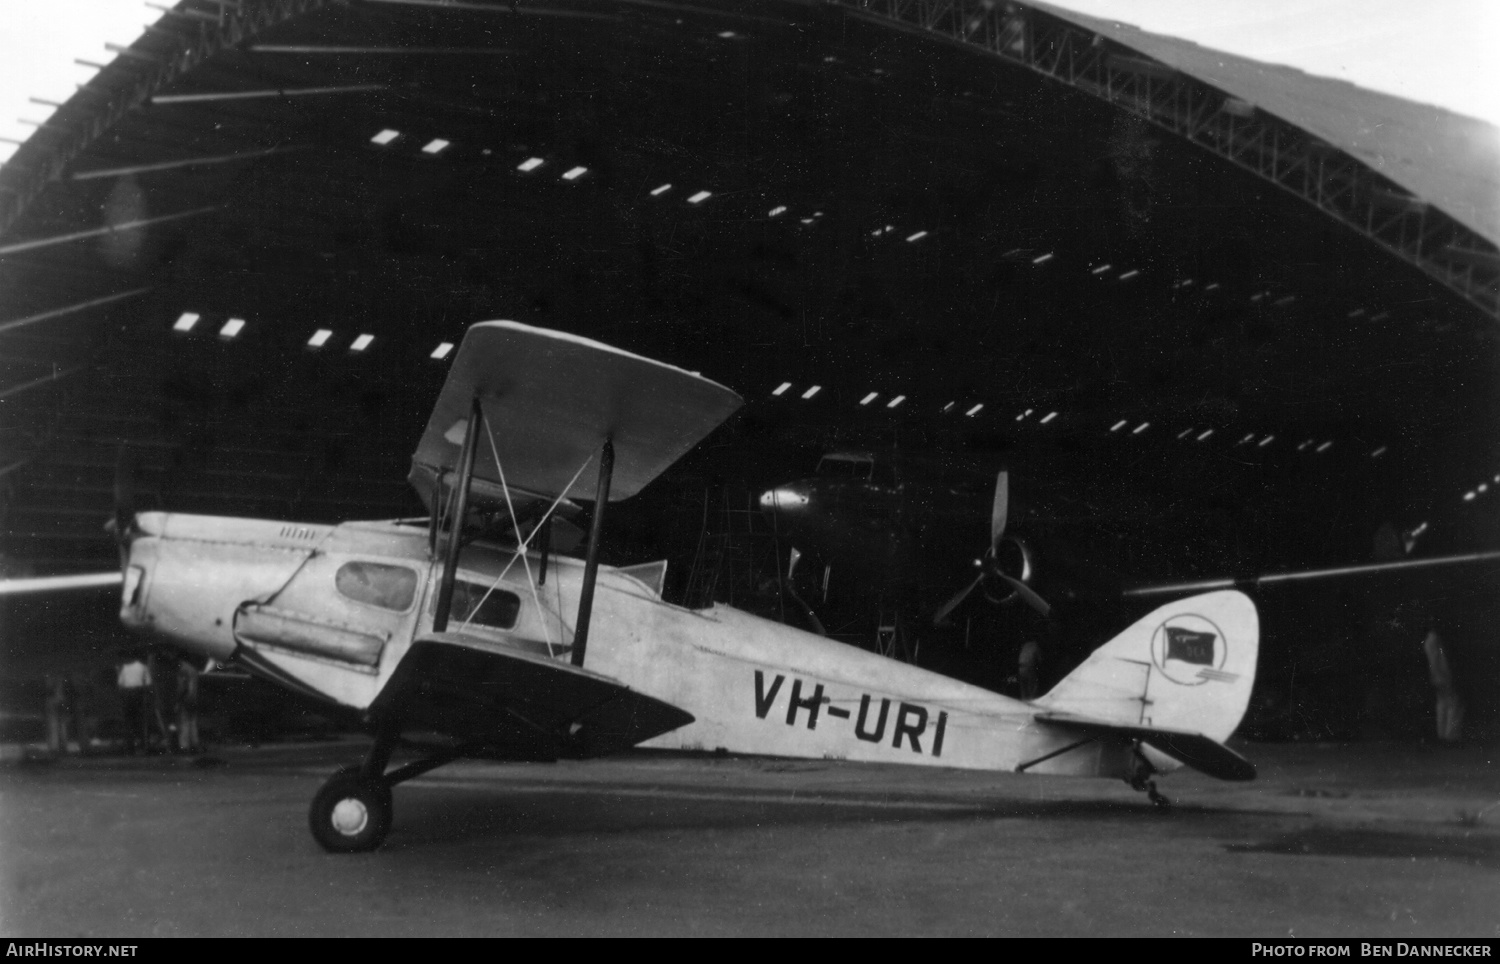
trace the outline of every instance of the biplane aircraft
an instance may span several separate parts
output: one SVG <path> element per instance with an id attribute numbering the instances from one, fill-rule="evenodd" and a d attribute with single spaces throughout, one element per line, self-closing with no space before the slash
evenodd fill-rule
<path id="1" fill-rule="evenodd" d="M 1259 619 L 1251 600 L 1236 591 L 1217 591 L 1170 603 L 1129 626 L 1042 697 L 1025 703 L 722 605 L 693 611 L 662 600 L 664 564 L 614 568 L 598 562 L 606 506 L 637 493 L 738 408 L 739 395 L 697 374 L 561 332 L 494 320 L 468 330 L 414 457 L 411 479 L 430 507 L 429 519 L 311 524 L 116 509 L 123 568 L 122 621 L 190 653 L 239 664 L 284 686 L 362 714 L 375 739 L 363 762 L 335 772 L 314 796 L 309 815 L 312 834 L 330 852 L 370 851 L 391 829 L 393 786 L 460 756 L 532 761 L 596 756 L 635 747 L 1119 778 L 1163 803 L 1153 775 L 1187 765 L 1226 780 L 1252 779 L 1254 768 L 1224 744 L 1245 712 L 1256 669 Z M 574 500 L 594 501 L 583 559 L 556 552 L 554 519 L 579 511 Z M 391 769 L 391 758 L 403 731 L 437 732 L 449 741 L 422 759 Z"/>

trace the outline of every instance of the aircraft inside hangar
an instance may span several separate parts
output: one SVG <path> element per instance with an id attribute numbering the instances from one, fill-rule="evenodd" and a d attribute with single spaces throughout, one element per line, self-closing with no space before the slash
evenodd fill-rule
<path id="1" fill-rule="evenodd" d="M 1014 523 L 1067 534 L 1069 561 L 1138 586 L 1369 563 L 1381 527 L 1394 532 L 1403 558 L 1484 552 L 1497 544 L 1496 327 L 1500 304 L 1493 169 L 1455 146 L 1421 165 L 1397 161 L 1411 144 L 1469 145 L 1475 121 L 1284 70 L 1230 60 L 1043 4 L 745 4 L 246 1 L 238 6 L 186 0 L 97 74 L 0 168 L 0 319 L 5 565 L 12 576 L 109 570 L 117 548 L 106 532 L 122 445 L 132 453 L 139 508 L 317 522 L 422 516 L 408 461 L 465 331 L 477 320 L 510 319 L 608 343 L 733 387 L 746 406 L 639 497 L 614 511 L 602 554 L 613 565 L 668 559 L 665 595 L 691 607 L 722 601 L 788 618 L 781 588 L 791 547 L 754 501 L 836 453 L 869 452 L 963 476 L 954 505 L 978 504 L 968 545 L 957 526 L 934 551 L 964 566 L 985 551 L 995 471 L 1014 480 Z M 1494 725 L 1493 569 L 1483 566 L 1262 593 L 1261 695 L 1246 724 L 1271 737 L 1358 736 L 1363 704 L 1330 698 L 1361 672 L 1367 623 L 1408 596 L 1443 614 L 1467 668 L 1472 726 Z M 40 674 L 59 650 L 110 658 L 123 639 L 115 591 L 5 603 L 6 661 Z M 910 652 L 1000 689 L 1032 621 L 1015 606 L 939 631 L 930 609 L 907 612 Z M 1058 678 L 1115 628 L 1151 607 L 1081 592 L 1080 638 L 1054 641 Z M 833 632 L 855 646 L 879 647 L 884 620 L 863 599 Z M 1372 146 L 1350 116 L 1391 138 Z"/>

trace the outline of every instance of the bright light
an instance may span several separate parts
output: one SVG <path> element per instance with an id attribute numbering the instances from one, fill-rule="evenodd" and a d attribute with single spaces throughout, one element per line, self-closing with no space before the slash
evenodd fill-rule
<path id="1" fill-rule="evenodd" d="M 1091 274 L 1095 275 L 1099 275 L 1112 269 L 1112 265 L 1107 263 L 1091 270 Z"/>
<path id="2" fill-rule="evenodd" d="M 315 348 L 322 347 L 331 337 L 333 333 L 330 329 L 318 329 L 310 338 L 306 345 Z"/>
<path id="3" fill-rule="evenodd" d="M 964 413 L 969 417 L 973 417 L 984 408 L 984 403 L 978 403 Z"/>
<path id="4" fill-rule="evenodd" d="M 859 403 L 862 406 L 866 406 L 878 397 L 878 392 L 871 392 L 864 396 Z"/>
<path id="5" fill-rule="evenodd" d="M 1364 314 L 1366 309 L 1361 307 L 1348 312 L 1347 317 L 1351 319 L 1360 317 Z"/>
<path id="6" fill-rule="evenodd" d="M 887 409 L 894 409 L 903 403 L 906 398 L 904 395 L 898 395 L 886 404 Z"/>
<path id="7" fill-rule="evenodd" d="M 588 168 L 581 166 L 576 166 L 561 174 L 562 179 L 569 181 L 575 180 L 587 172 Z"/>
<path id="8" fill-rule="evenodd" d="M 786 206 L 782 205 L 769 210 L 768 217 L 777 217 L 783 214 L 788 210 Z"/>
<path id="9" fill-rule="evenodd" d="M 368 348 L 373 341 L 374 336 L 369 334 L 361 334 L 350 344 L 350 350 L 354 352 L 361 352 Z"/>
<path id="10" fill-rule="evenodd" d="M 1312 439 L 1307 439 L 1297 447 L 1297 451 L 1301 452 L 1305 450 L 1314 443 Z"/>
<path id="11" fill-rule="evenodd" d="M 1315 452 L 1319 454 L 1323 453 L 1333 445 L 1333 441 L 1326 441 L 1316 447 Z"/>
<path id="12" fill-rule="evenodd" d="M 717 36 L 721 39 L 733 39 L 737 37 L 737 34 L 731 30 L 726 30 L 718 33 Z"/>
<path id="13" fill-rule="evenodd" d="M 649 192 L 651 196 L 655 197 L 665 193 L 672 189 L 672 184 L 666 183 L 661 185 Z"/>
<path id="14" fill-rule="evenodd" d="M 1018 422 L 1023 421 L 1027 416 L 1028 412 L 1022 412 L 1017 415 L 1015 419 Z"/>
<path id="15" fill-rule="evenodd" d="M 1268 435 L 1259 442 L 1257 446 L 1263 448 L 1272 443 L 1277 437 L 1273 434 Z"/>
<path id="16" fill-rule="evenodd" d="M 1488 483 L 1482 483 L 1477 487 L 1477 491 L 1482 494 L 1488 492 L 1489 488 Z"/>
<path id="17" fill-rule="evenodd" d="M 1116 432 L 1128 424 L 1127 420 L 1121 419 L 1110 428 L 1110 432 Z"/>
<path id="18" fill-rule="evenodd" d="M 391 129 L 383 129 L 371 138 L 371 142 L 380 145 L 387 145 L 396 139 L 401 135 L 398 131 Z"/>
<path id="19" fill-rule="evenodd" d="M 1217 281 L 1206 286 L 1204 290 L 1207 291 L 1212 291 L 1216 290 L 1220 288 L 1220 285 Z"/>
<path id="20" fill-rule="evenodd" d="M 801 398 L 805 400 L 813 398 L 821 389 L 821 385 L 814 385 L 802 393 Z"/>
<path id="21" fill-rule="evenodd" d="M 694 204 L 698 204 L 712 196 L 710 191 L 700 190 L 688 198 L 688 203 Z"/>
<path id="22" fill-rule="evenodd" d="M 524 172 L 530 172 L 542 166 L 545 162 L 542 158 L 532 157 L 519 164 L 517 170 Z"/>
<path id="23" fill-rule="evenodd" d="M 1214 434 L 1215 430 L 1210 428 L 1197 436 L 1196 440 L 1200 442 L 1204 441 L 1211 437 Z"/>
<path id="24" fill-rule="evenodd" d="M 448 342 L 441 342 L 433 351 L 429 357 L 435 360 L 443 360 L 453 349 L 455 344 Z"/>
<path id="25" fill-rule="evenodd" d="M 439 153 L 450 146 L 450 142 L 444 139 L 436 138 L 428 143 L 422 148 L 422 152 L 434 155 Z"/>
<path id="26" fill-rule="evenodd" d="M 914 242 L 924 237 L 929 233 L 925 230 L 921 230 L 912 234 L 905 239 L 908 242 Z"/>
<path id="27" fill-rule="evenodd" d="M 815 222 L 815 218 L 810 217 L 806 218 L 800 219 L 802 224 L 805 226 L 807 225 L 811 225 Z"/>
<path id="28" fill-rule="evenodd" d="M 200 314 L 189 312 L 185 312 L 179 316 L 173 326 L 173 330 L 181 332 L 187 332 L 192 330 L 200 318 Z"/>
<path id="29" fill-rule="evenodd" d="M 1181 440 L 1185 438 L 1189 435 L 1193 433 L 1194 429 L 1191 427 L 1178 434 L 1177 439 Z"/>
<path id="30" fill-rule="evenodd" d="M 1049 252 L 1032 259 L 1032 263 L 1035 265 L 1041 265 L 1052 259 L 1054 256 L 1054 252 Z"/>
<path id="31" fill-rule="evenodd" d="M 945 405 L 941 411 L 945 413 L 951 410 L 955 407 L 956 403 L 957 402 L 951 401 Z"/>
<path id="32" fill-rule="evenodd" d="M 774 396 L 779 396 L 785 393 L 793 384 L 789 382 L 782 382 L 771 394 Z"/>
<path id="33" fill-rule="evenodd" d="M 1138 435 L 1150 428 L 1150 422 L 1143 422 L 1134 429 L 1132 433 L 1134 435 Z"/>
<path id="34" fill-rule="evenodd" d="M 219 331 L 220 338 L 232 339 L 238 335 L 245 325 L 245 320 L 240 318 L 229 318 Z"/>
<path id="35" fill-rule="evenodd" d="M 1040 424 L 1048 424 L 1057 417 L 1058 413 L 1057 411 L 1050 412 L 1040 420 Z"/>
<path id="36" fill-rule="evenodd" d="M 1242 445 L 1248 443 L 1254 439 L 1253 433 L 1249 433 L 1241 439 L 1237 444 Z"/>
<path id="37" fill-rule="evenodd" d="M 1139 269 L 1133 269 L 1120 275 L 1118 280 L 1123 281 L 1128 280 L 1140 274 Z"/>
<path id="38" fill-rule="evenodd" d="M 1469 491 L 1463 495 L 1463 500 L 1467 502 L 1475 499 L 1477 494 L 1473 491 Z"/>
<path id="39" fill-rule="evenodd" d="M 1373 458 L 1379 458 L 1388 451 L 1388 447 L 1383 445 L 1371 452 L 1370 457 Z"/>

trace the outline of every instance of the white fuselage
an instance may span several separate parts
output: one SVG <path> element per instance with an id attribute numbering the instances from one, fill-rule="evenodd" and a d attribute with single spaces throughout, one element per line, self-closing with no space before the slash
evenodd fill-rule
<path id="1" fill-rule="evenodd" d="M 659 748 L 985 769 L 1122 777 L 1130 768 L 1130 743 L 1107 739 L 1086 740 L 1035 721 L 1035 706 L 721 605 L 697 612 L 663 602 L 655 589 L 625 570 L 600 566 L 585 667 L 692 714 L 694 722 L 644 743 Z M 151 513 L 139 516 L 121 616 L 127 625 L 161 635 L 176 646 L 221 660 L 236 659 L 288 686 L 356 710 L 370 706 L 416 637 L 431 631 L 438 576 L 424 528 L 381 522 L 331 526 Z M 447 630 L 568 660 L 584 567 L 578 559 L 552 557 L 541 580 L 540 557 L 477 544 L 464 550 L 458 575 L 475 619 L 453 618 Z"/>

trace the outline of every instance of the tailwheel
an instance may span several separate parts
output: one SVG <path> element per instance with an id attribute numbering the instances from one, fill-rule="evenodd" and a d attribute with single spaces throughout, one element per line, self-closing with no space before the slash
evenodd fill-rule
<path id="1" fill-rule="evenodd" d="M 1132 755 L 1132 768 L 1126 780 L 1133 789 L 1147 793 L 1149 801 L 1158 809 L 1166 810 L 1171 808 L 1171 800 L 1159 792 L 1155 780 L 1150 778 L 1158 772 L 1141 752 L 1138 744 Z"/>
<path id="2" fill-rule="evenodd" d="M 309 825 L 313 836 L 326 851 L 337 853 L 365 852 L 379 848 L 390 828 L 393 809 L 390 785 L 383 779 L 366 776 L 363 767 L 352 766 L 341 769 L 331 776 L 314 797 L 309 810 Z"/>

